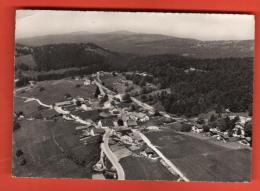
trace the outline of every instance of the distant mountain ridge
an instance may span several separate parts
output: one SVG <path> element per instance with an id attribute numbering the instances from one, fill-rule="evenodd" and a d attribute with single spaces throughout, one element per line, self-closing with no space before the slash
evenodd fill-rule
<path id="1" fill-rule="evenodd" d="M 48 35 L 29 38 L 17 39 L 16 42 L 17 43 L 29 46 L 39 46 L 51 44 L 72 43 L 94 43 L 110 51 L 141 55 L 176 54 L 186 56 L 201 58 L 210 58 L 243 57 L 254 57 L 254 40 L 245 40 L 213 41 L 203 41 L 194 39 L 182 38 L 158 34 L 145 34 L 126 31 L 119 31 L 104 33 L 92 33 L 84 31 L 80 31 L 66 34 Z"/>

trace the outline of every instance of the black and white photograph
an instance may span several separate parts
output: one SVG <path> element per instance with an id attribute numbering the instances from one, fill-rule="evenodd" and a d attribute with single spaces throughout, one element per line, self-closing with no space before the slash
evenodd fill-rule
<path id="1" fill-rule="evenodd" d="M 191 181 L 224 182 L 251 182 L 252 173 L 253 95 L 254 46 L 255 30 L 255 15 L 243 14 L 155 12 L 57 10 L 39 10 L 21 9 L 16 11 L 15 36 L 14 96 L 12 150 L 12 176 L 17 177 L 46 178 L 71 178 L 108 180 L 146 180 L 187 182 Z"/>

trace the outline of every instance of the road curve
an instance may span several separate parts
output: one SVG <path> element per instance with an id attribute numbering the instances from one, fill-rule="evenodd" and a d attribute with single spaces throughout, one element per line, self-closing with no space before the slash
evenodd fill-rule
<path id="1" fill-rule="evenodd" d="M 115 168 L 117 172 L 118 178 L 118 180 L 125 180 L 125 173 L 118 159 L 110 149 L 108 143 L 109 138 L 111 130 L 112 129 L 107 129 L 106 128 L 105 133 L 103 136 L 103 143 L 101 144 L 101 148 L 102 150 L 110 161 Z"/>

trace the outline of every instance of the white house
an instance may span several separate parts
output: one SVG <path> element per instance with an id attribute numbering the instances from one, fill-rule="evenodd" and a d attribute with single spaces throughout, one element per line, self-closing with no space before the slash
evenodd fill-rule
<path id="1" fill-rule="evenodd" d="M 244 137 L 245 133 L 243 125 L 240 123 L 236 123 L 235 128 L 233 130 L 233 137 Z"/>
<path id="2" fill-rule="evenodd" d="M 196 133 L 202 133 L 203 131 L 203 130 L 202 126 L 199 126 L 195 125 L 193 126 L 192 127 L 192 131 Z"/>
<path id="3" fill-rule="evenodd" d="M 149 118 L 146 114 L 139 112 L 131 112 L 129 116 L 129 118 L 134 120 L 137 121 L 144 122 L 149 120 Z"/>
<path id="4" fill-rule="evenodd" d="M 91 81 L 89 79 L 85 79 L 84 84 L 85 85 L 87 86 L 91 84 Z"/>

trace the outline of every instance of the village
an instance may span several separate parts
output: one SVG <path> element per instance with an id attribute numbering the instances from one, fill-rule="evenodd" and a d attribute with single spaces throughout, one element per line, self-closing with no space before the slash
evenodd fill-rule
<path id="1" fill-rule="evenodd" d="M 154 162 L 158 161 L 163 166 L 172 174 L 178 177 L 178 181 L 183 181 L 188 180 L 175 165 L 170 162 L 160 151 L 152 146 L 149 146 L 150 140 L 144 136 L 148 132 L 155 132 L 164 129 L 172 129 L 181 133 L 197 135 L 205 137 L 209 137 L 223 144 L 229 144 L 230 142 L 242 145 L 249 148 L 251 144 L 251 135 L 245 132 L 245 126 L 252 121 L 251 117 L 240 116 L 232 115 L 228 108 L 219 118 L 214 120 L 204 117 L 187 118 L 174 116 L 163 111 L 158 111 L 153 107 L 137 99 L 125 91 L 119 91 L 114 88 L 113 91 L 107 88 L 101 78 L 106 75 L 114 77 L 116 73 L 110 72 L 98 72 L 87 77 L 74 77 L 74 81 L 80 81 L 82 86 L 87 86 L 94 85 L 96 89 L 94 94 L 94 98 L 86 98 L 78 96 L 74 97 L 69 94 L 64 95 L 64 101 L 51 104 L 43 104 L 40 100 L 33 98 L 25 98 L 25 102 L 37 101 L 41 107 L 45 107 L 49 108 L 48 113 L 42 114 L 47 110 L 42 110 L 41 116 L 37 115 L 28 119 L 40 118 L 44 120 L 54 120 L 60 117 L 68 121 L 76 121 L 82 125 L 75 127 L 75 133 L 83 144 L 87 145 L 92 137 L 103 135 L 103 139 L 101 146 L 100 160 L 92 167 L 93 171 L 92 175 L 93 179 L 125 179 L 125 173 L 120 163 L 120 160 L 129 156 L 146 159 Z M 235 120 L 233 129 L 224 131 L 219 127 L 220 121 L 228 118 L 230 120 Z M 113 85 L 124 88 L 124 84 L 131 84 L 130 80 L 117 80 Z M 31 81 L 29 86 L 26 90 L 37 87 L 37 83 Z M 23 113 L 17 113 L 18 120 L 24 118 Z M 151 74 L 135 72 L 139 75 L 146 76 Z M 147 85 L 158 91 L 152 83 Z M 134 96 L 137 92 L 132 92 Z M 215 125 L 210 125 L 212 121 Z"/>

